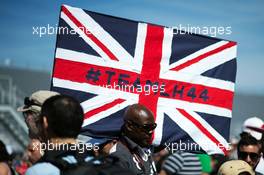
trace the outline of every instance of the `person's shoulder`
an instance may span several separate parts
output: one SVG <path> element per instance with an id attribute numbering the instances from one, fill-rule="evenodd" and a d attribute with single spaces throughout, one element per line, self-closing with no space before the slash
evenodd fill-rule
<path id="1" fill-rule="evenodd" d="M 198 155 L 193 153 L 187 152 L 181 152 L 180 155 L 184 158 L 188 158 L 199 159 Z"/>
<path id="2" fill-rule="evenodd" d="M 129 159 L 132 159 L 131 156 L 132 158 L 132 155 L 128 149 L 129 148 L 124 147 L 126 146 L 121 143 L 119 141 L 112 149 L 110 154 L 111 156 L 119 158 L 122 161 Z"/>
<path id="3" fill-rule="evenodd" d="M 116 144 L 114 149 L 112 151 L 113 154 L 117 154 L 126 155 L 131 154 L 128 148 L 121 142 L 117 142 L 117 144 Z"/>
<path id="4" fill-rule="evenodd" d="M 169 162 L 170 162 L 174 164 L 178 164 L 178 166 L 182 165 L 186 162 L 198 162 L 200 163 L 198 156 L 192 153 L 179 151 L 169 155 L 167 159 L 164 161 Z"/>
<path id="5" fill-rule="evenodd" d="M 10 169 L 6 163 L 2 162 L 0 162 L 0 174 L 8 174 L 10 171 Z"/>
<path id="6" fill-rule="evenodd" d="M 116 158 L 118 159 L 117 164 L 120 166 L 124 168 L 130 168 L 134 166 L 133 160 L 133 156 L 126 146 L 120 142 L 118 142 L 115 146 L 114 151 L 113 149 L 110 155 L 111 157 Z"/>
<path id="7" fill-rule="evenodd" d="M 7 165 L 8 164 L 4 162 L 0 162 L 0 166 L 1 168 L 8 167 Z"/>
<path id="8" fill-rule="evenodd" d="M 264 160 L 262 156 L 256 168 L 256 172 L 264 174 Z"/>
<path id="9" fill-rule="evenodd" d="M 183 161 L 183 158 L 185 153 L 181 152 L 175 152 L 171 154 L 170 153 L 169 157 L 175 159 Z"/>
<path id="10" fill-rule="evenodd" d="M 199 156 L 198 158 L 197 154 L 188 152 L 181 151 L 179 152 L 174 153 L 171 155 L 181 157 L 183 159 L 191 159 L 189 158 L 193 159 L 197 160 L 195 159 L 199 160 Z"/>
<path id="11" fill-rule="evenodd" d="M 58 175 L 60 174 L 60 170 L 55 166 L 50 163 L 46 162 L 40 162 L 42 163 L 38 163 L 34 165 L 27 170 L 25 175 Z"/>
<path id="12" fill-rule="evenodd" d="M 255 171 L 255 175 L 264 175 L 262 173 L 256 172 Z"/>

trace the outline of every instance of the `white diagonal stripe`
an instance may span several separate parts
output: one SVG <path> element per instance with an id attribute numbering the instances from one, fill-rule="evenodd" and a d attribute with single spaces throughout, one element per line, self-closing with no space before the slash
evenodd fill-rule
<path id="1" fill-rule="evenodd" d="M 122 109 L 131 104 L 137 103 L 139 98 L 138 95 L 128 93 L 111 89 L 107 89 L 102 87 L 92 85 L 85 83 L 78 83 L 66 80 L 59 79 L 57 78 L 53 78 L 53 83 L 54 87 L 57 87 L 70 89 L 75 90 L 86 92 L 94 93 L 99 95 L 99 97 L 92 100 L 93 101 L 97 99 L 101 99 L 101 98 L 105 100 L 109 103 L 119 98 L 124 99 L 122 98 L 126 97 L 126 100 L 124 102 L 120 103 L 109 109 L 101 112 L 89 118 L 84 120 L 83 125 L 83 127 L 90 124 L 102 119 Z M 89 111 L 93 109 L 89 109 L 89 102 L 85 102 L 83 103 L 82 103 L 84 110 L 88 112 Z M 106 99 L 104 99 L 105 95 L 106 94 L 111 94 L 112 98 Z M 94 108 L 96 106 L 94 106 L 90 108 Z"/>
<path id="2" fill-rule="evenodd" d="M 81 103 L 82 108 L 83 106 L 84 113 L 86 113 L 99 107 L 109 103 L 115 100 L 117 98 L 109 95 L 98 95 Z"/>
<path id="3" fill-rule="evenodd" d="M 131 100 L 127 100 L 119 104 L 117 104 L 114 106 L 106 110 L 100 112 L 91 117 L 88 118 L 84 120 L 82 127 L 83 127 L 98 121 L 111 115 L 112 114 L 117 112 L 123 109 L 129 105 L 134 104 L 135 102 Z"/>
<path id="4" fill-rule="evenodd" d="M 194 63 L 191 65 L 180 70 L 178 71 L 192 74 L 201 74 L 224 63 L 236 58 L 236 51 L 237 47 L 236 46 L 232 46 L 234 47 L 228 48 L 222 51 L 207 57 L 203 59 L 198 62 Z"/>
<path id="5" fill-rule="evenodd" d="M 187 109 L 185 111 L 188 113 L 194 118 L 202 124 L 204 128 L 206 128 L 210 133 L 211 134 L 226 148 L 230 147 L 229 146 L 229 144 L 225 138 L 221 135 L 209 124 L 199 115 L 195 112 Z"/>
<path id="6" fill-rule="evenodd" d="M 195 125 L 184 116 L 176 109 L 172 110 L 173 109 L 166 109 L 168 110 L 164 110 L 173 121 L 186 132 L 187 132 L 190 137 L 197 143 L 199 144 L 199 146 L 209 154 L 216 154 L 218 153 L 223 154 L 223 151 L 212 141 L 204 134 L 198 129 L 196 125 Z"/>
<path id="7" fill-rule="evenodd" d="M 61 13 L 61 17 L 70 27 L 74 29 L 75 32 L 79 34 L 82 39 L 96 51 L 104 60 L 106 60 L 110 59 L 106 53 L 98 46 L 88 37 L 86 36 L 84 32 L 77 27 L 68 17 L 69 16 L 65 15 L 62 11 Z"/>
<path id="8" fill-rule="evenodd" d="M 205 113 L 219 116 L 231 118 L 232 116 L 232 111 L 228 109 L 214 106 L 212 105 L 202 104 L 189 102 L 181 100 L 171 99 L 160 97 L 159 100 L 158 107 L 166 107 L 169 103 L 171 108 L 178 108 L 186 110 L 189 110 L 197 112 Z"/>
<path id="9" fill-rule="evenodd" d="M 220 41 L 207 47 L 195 52 L 195 53 L 189 55 L 174 63 L 169 66 L 169 69 L 172 69 L 180 65 L 185 63 L 186 62 L 191 60 L 199 56 L 208 52 L 224 45 L 228 43 L 228 41 Z M 168 63 L 169 65 L 169 62 Z"/>
<path id="10" fill-rule="evenodd" d="M 81 9 L 68 6 L 64 6 L 80 21 L 81 21 L 84 26 L 102 43 L 117 57 L 119 61 L 126 63 L 131 63 L 133 59 L 132 57 L 119 43 L 107 32 L 91 17 Z"/>

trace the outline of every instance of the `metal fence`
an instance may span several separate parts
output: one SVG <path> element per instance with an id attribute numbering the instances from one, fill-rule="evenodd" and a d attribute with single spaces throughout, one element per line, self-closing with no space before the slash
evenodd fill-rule
<path id="1" fill-rule="evenodd" d="M 0 120 L 1 124 L 0 127 L 1 133 L 1 139 L 5 141 L 10 144 L 13 144 L 14 149 L 21 149 L 25 148 L 28 142 L 27 128 L 22 115 L 16 111 L 17 107 L 21 106 L 23 104 L 23 100 L 26 94 L 22 92 L 13 82 L 13 78 L 7 75 L 0 75 Z M 12 138 L 9 137 L 11 136 Z"/>

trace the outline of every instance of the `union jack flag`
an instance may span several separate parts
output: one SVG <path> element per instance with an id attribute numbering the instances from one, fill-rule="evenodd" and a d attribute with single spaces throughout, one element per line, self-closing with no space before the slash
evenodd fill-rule
<path id="1" fill-rule="evenodd" d="M 80 101 L 85 113 L 85 118 L 83 124 L 82 133 L 89 136 L 106 136 L 118 133 L 123 122 L 122 116 L 127 106 L 136 103 L 140 103 L 146 106 L 153 112 L 157 126 L 153 135 L 153 144 L 158 145 L 172 143 L 197 143 L 205 151 L 210 154 L 215 153 L 227 153 L 230 124 L 236 72 L 236 43 L 234 42 L 200 35 L 181 32 L 172 28 L 99 14 L 78 8 L 62 5 L 59 22 L 51 89 L 64 94 L 72 95 Z M 119 88 L 125 85 L 130 88 Z"/>

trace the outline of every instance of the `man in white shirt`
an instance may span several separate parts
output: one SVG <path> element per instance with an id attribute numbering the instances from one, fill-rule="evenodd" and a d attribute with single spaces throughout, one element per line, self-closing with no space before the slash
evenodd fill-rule
<path id="1" fill-rule="evenodd" d="M 256 139 L 261 142 L 262 156 L 259 161 L 259 162 L 256 167 L 255 170 L 257 173 L 262 174 L 264 175 L 264 135 L 263 137 L 264 129 L 264 121 L 257 117 L 251 117 L 244 121 L 242 129 L 243 132 L 241 133 L 247 133 L 254 137 Z"/>

